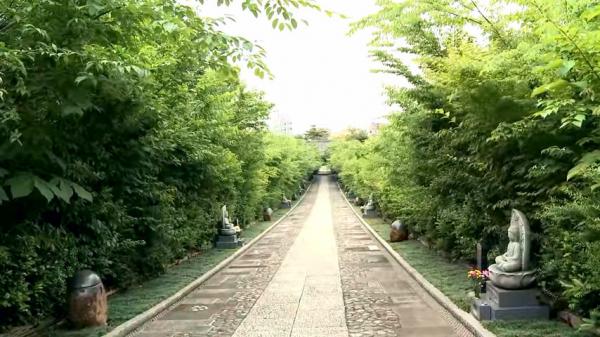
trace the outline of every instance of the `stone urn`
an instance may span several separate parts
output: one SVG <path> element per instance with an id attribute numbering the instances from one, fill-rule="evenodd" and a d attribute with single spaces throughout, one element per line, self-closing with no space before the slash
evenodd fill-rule
<path id="1" fill-rule="evenodd" d="M 391 225 L 390 240 L 392 242 L 398 242 L 407 240 L 409 236 L 409 234 L 407 226 L 399 220 L 395 220 Z"/>
<path id="2" fill-rule="evenodd" d="M 266 207 L 264 208 L 263 209 L 263 221 L 272 221 L 272 217 L 273 211 L 270 207 Z"/>
<path id="3" fill-rule="evenodd" d="M 107 299 L 107 294 L 100 278 L 97 274 L 89 270 L 83 270 L 76 273 L 69 283 L 68 314 L 69 321 L 77 328 L 81 328 L 106 325 L 108 308 Z"/>

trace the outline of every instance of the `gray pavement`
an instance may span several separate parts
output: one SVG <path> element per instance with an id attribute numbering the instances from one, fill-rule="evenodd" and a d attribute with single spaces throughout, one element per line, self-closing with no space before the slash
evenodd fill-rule
<path id="1" fill-rule="evenodd" d="M 322 175 L 312 187 L 304 201 L 289 216 L 246 252 L 233 262 L 168 310 L 147 323 L 131 335 L 141 337 L 203 337 L 207 336 L 238 337 L 351 337 L 374 336 L 421 336 L 425 337 L 470 336 L 469 332 L 422 290 L 411 278 L 363 228 L 342 197 L 335 184 Z"/>

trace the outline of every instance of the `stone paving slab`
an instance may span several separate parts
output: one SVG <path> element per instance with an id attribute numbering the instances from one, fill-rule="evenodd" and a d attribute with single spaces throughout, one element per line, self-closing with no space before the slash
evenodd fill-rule
<path id="1" fill-rule="evenodd" d="M 345 318 L 345 313 L 335 238 L 333 228 L 331 206 L 329 202 L 329 190 L 327 184 L 319 184 L 316 202 L 301 231 L 275 275 L 246 318 L 235 332 L 234 337 L 267 337 L 314 336 L 325 337 L 329 336 L 342 337 L 348 336 Z"/>

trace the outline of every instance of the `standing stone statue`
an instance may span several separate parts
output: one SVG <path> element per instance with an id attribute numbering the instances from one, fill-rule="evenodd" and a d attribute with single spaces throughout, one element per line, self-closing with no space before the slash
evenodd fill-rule
<path id="1" fill-rule="evenodd" d="M 407 226 L 398 219 L 391 224 L 390 239 L 391 242 L 397 242 L 404 241 L 408 239 L 409 234 Z"/>
<path id="2" fill-rule="evenodd" d="M 377 214 L 375 206 L 373 199 L 373 194 L 371 194 L 367 203 L 367 204 L 361 207 L 363 217 L 368 218 L 372 218 L 377 217 Z"/>
<path id="3" fill-rule="evenodd" d="M 471 311 L 474 316 L 481 320 L 537 319 L 541 318 L 548 319 L 549 315 L 549 306 L 539 304 L 538 299 L 539 291 L 532 286 L 536 279 L 534 270 L 530 270 L 530 260 L 531 234 L 528 222 L 525 216 L 521 211 L 513 209 L 508 234 L 509 242 L 506 252 L 495 259 L 495 264 L 489 266 L 489 281 L 487 281 L 485 297 L 474 300 Z"/>
<path id="4" fill-rule="evenodd" d="M 219 235 L 216 244 L 217 248 L 235 248 L 243 245 L 243 240 L 239 239 L 237 235 L 241 230 L 239 227 L 231 223 L 229 219 L 229 215 L 225 204 L 221 210 L 221 227 L 219 230 Z"/>

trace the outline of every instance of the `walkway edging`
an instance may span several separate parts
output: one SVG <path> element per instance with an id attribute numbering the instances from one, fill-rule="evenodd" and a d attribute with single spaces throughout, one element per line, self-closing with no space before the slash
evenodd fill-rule
<path id="1" fill-rule="evenodd" d="M 123 323 L 119 325 L 103 336 L 105 337 L 123 337 L 132 332 L 164 311 L 190 293 L 211 277 L 226 267 L 238 257 L 244 253 L 290 215 L 292 211 L 298 207 L 304 199 L 312 187 L 312 182 L 307 188 L 305 192 L 298 200 L 295 205 L 291 208 L 279 219 L 261 233 L 224 260 L 195 280 L 171 296 L 151 308 Z"/>
<path id="2" fill-rule="evenodd" d="M 363 218 L 354 208 L 345 195 L 338 183 L 338 188 L 345 201 L 363 226 L 386 250 L 419 285 L 455 318 L 477 337 L 495 337 L 497 336 L 484 327 L 481 322 L 474 318 L 471 314 L 464 311 L 454 304 L 450 299 L 434 286 L 415 269 L 384 240 Z"/>

